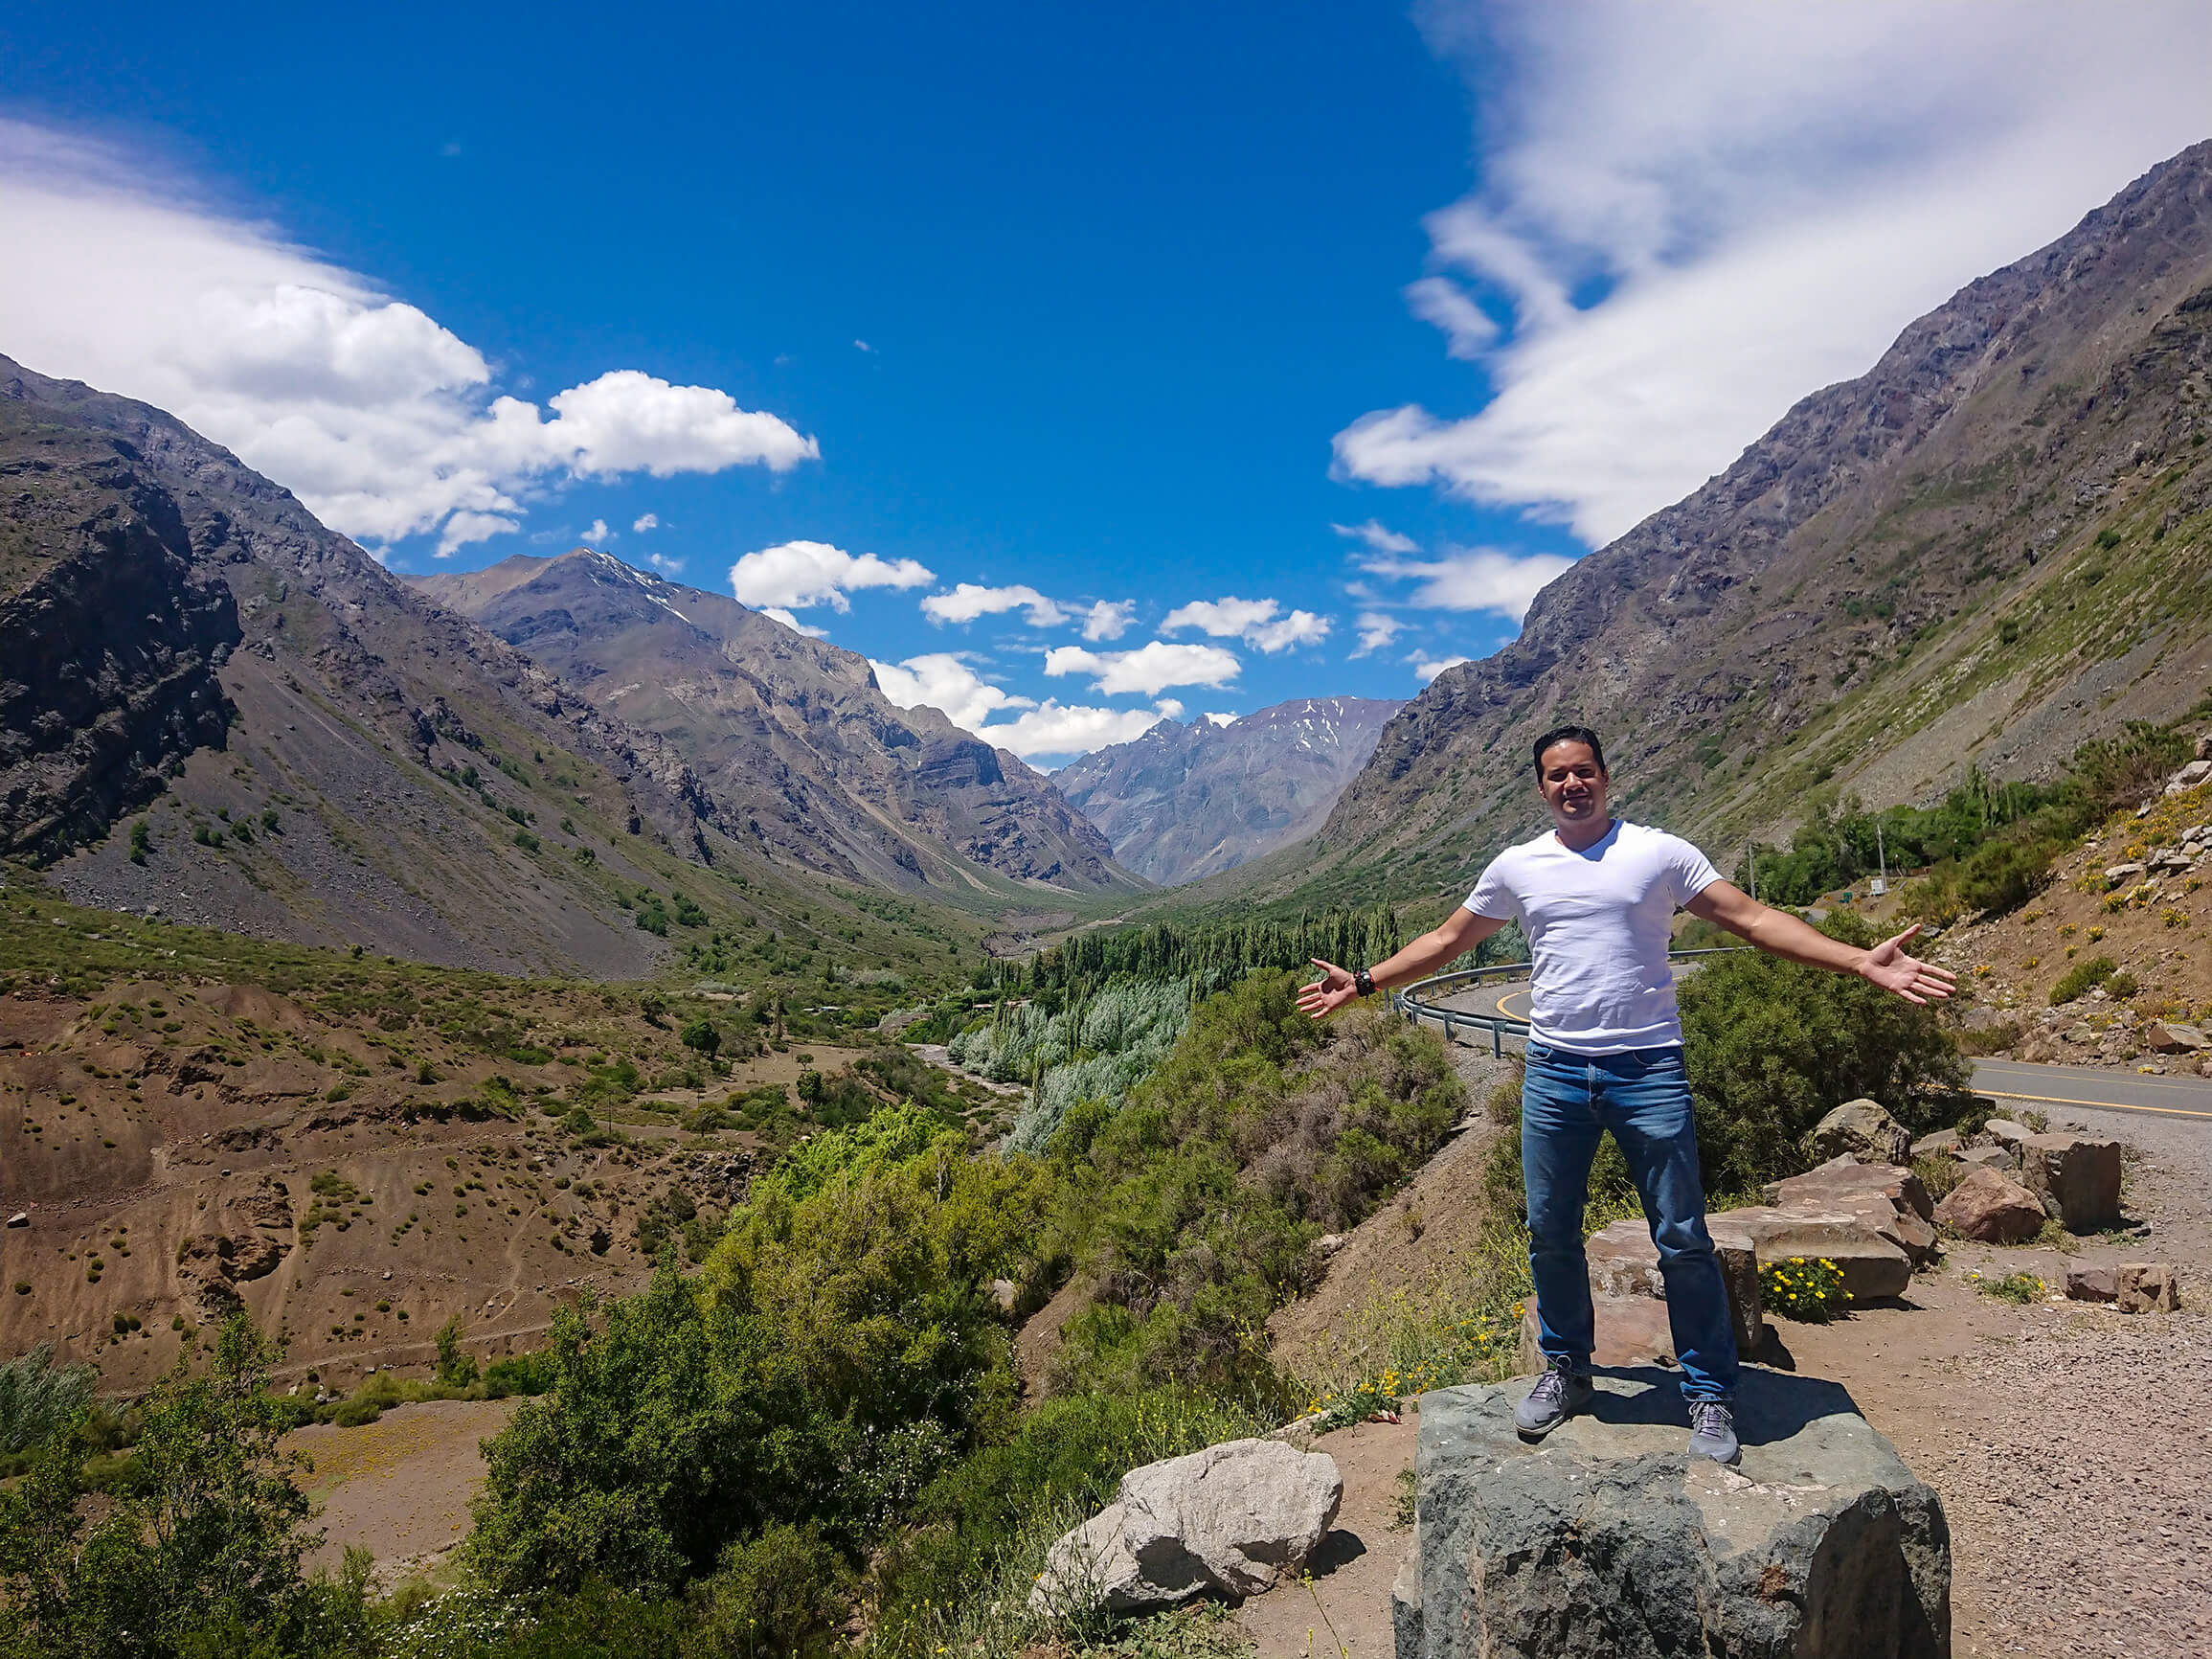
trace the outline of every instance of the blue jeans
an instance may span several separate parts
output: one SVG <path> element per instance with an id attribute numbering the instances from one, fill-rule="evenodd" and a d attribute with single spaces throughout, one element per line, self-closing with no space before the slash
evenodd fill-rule
<path id="1" fill-rule="evenodd" d="M 1611 1129 L 1631 1170 L 1658 1249 L 1683 1396 L 1690 1400 L 1727 1398 L 1734 1385 L 1738 1360 L 1725 1284 L 1707 1230 L 1691 1099 L 1679 1046 L 1602 1056 L 1572 1054 L 1532 1041 L 1527 1045 L 1523 1102 L 1522 1144 L 1542 1351 L 1549 1362 L 1587 1374 L 1593 1347 L 1593 1314 L 1583 1227 L 1590 1173 L 1602 1132 Z"/>

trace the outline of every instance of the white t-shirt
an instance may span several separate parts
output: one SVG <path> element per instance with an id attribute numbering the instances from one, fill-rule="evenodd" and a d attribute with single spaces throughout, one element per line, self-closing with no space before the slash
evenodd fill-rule
<path id="1" fill-rule="evenodd" d="M 1674 911 L 1722 876 L 1698 849 L 1679 836 L 1615 819 L 1604 838 L 1579 852 L 1567 848 L 1552 831 L 1501 852 L 1483 872 L 1464 906 L 1480 917 L 1520 921 L 1533 953 L 1531 1039 L 1569 1052 L 1597 1055 L 1679 1045 L 1683 1041 L 1668 951 Z"/>

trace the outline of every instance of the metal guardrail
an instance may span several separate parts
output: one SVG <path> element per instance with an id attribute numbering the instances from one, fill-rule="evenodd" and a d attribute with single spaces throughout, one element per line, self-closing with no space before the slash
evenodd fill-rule
<path id="1" fill-rule="evenodd" d="M 1478 1013 L 1432 1006 L 1428 999 L 1453 994 L 1474 984 L 1509 982 L 1527 978 L 1530 964 L 1522 961 L 1454 971 L 1418 981 L 1391 993 L 1391 1008 L 1411 1023 L 1426 1020 L 1441 1026 L 1446 1042 L 1458 1041 L 1457 1031 L 1487 1032 L 1494 1055 L 1502 1056 L 1505 1039 L 1525 1040 L 1530 1026 L 1528 1021 L 1500 1012 Z M 1669 963 L 1685 962 L 1755 948 L 1748 945 L 1668 952 Z"/>

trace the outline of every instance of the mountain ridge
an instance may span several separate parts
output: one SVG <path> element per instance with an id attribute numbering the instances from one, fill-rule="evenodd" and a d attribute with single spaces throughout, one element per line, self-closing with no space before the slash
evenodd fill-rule
<path id="1" fill-rule="evenodd" d="M 519 554 L 483 571 L 409 578 L 418 592 L 467 616 L 545 666 L 609 716 L 652 732 L 690 763 L 735 824 L 766 852 L 828 875 L 894 888 L 930 887 L 962 899 L 981 886 L 962 861 L 1037 895 L 1074 898 L 1137 892 L 1141 884 L 1115 864 L 1109 842 L 1040 772 L 959 727 L 936 708 L 898 709 L 886 699 L 865 656 L 801 634 L 728 596 L 669 581 L 587 547 L 548 558 Z"/>
<path id="2" fill-rule="evenodd" d="M 1867 374 L 1805 397 L 1720 475 L 1569 569 L 1536 597 L 1519 638 L 1490 657 L 1448 670 L 1391 721 L 1294 874 L 1275 869 L 1247 892 L 1284 901 L 1382 883 L 1396 894 L 1447 892 L 1498 845 L 1540 827 L 1524 747 L 1546 724 L 1581 718 L 1606 735 L 1621 809 L 1718 843 L 1795 821 L 1821 788 L 1889 800 L 1931 798 L 1974 764 L 2001 776 L 2046 776 L 2081 739 L 2183 711 L 2212 678 L 2207 375 L 2212 353 L 2212 142 L 2156 167 L 2051 244 L 1976 281 L 1905 330 Z"/>
<path id="3" fill-rule="evenodd" d="M 0 361 L 0 847 L 46 862 L 49 880 L 79 902 L 210 922 L 263 937 L 360 947 L 452 966 L 634 978 L 650 971 L 670 947 L 630 914 L 639 890 L 684 890 L 695 902 L 790 919 L 809 904 L 746 846 L 688 762 L 661 736 L 601 712 L 519 650 L 413 591 L 283 490 L 162 410 Z"/>

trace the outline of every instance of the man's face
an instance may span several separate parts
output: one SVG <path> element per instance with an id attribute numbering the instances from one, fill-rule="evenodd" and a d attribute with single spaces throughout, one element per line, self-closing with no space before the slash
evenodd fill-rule
<path id="1" fill-rule="evenodd" d="M 1606 813 L 1607 776 L 1590 746 L 1582 741 L 1565 740 L 1552 745 L 1543 753 L 1539 789 L 1559 824 L 1578 824 L 1602 820 Z"/>

